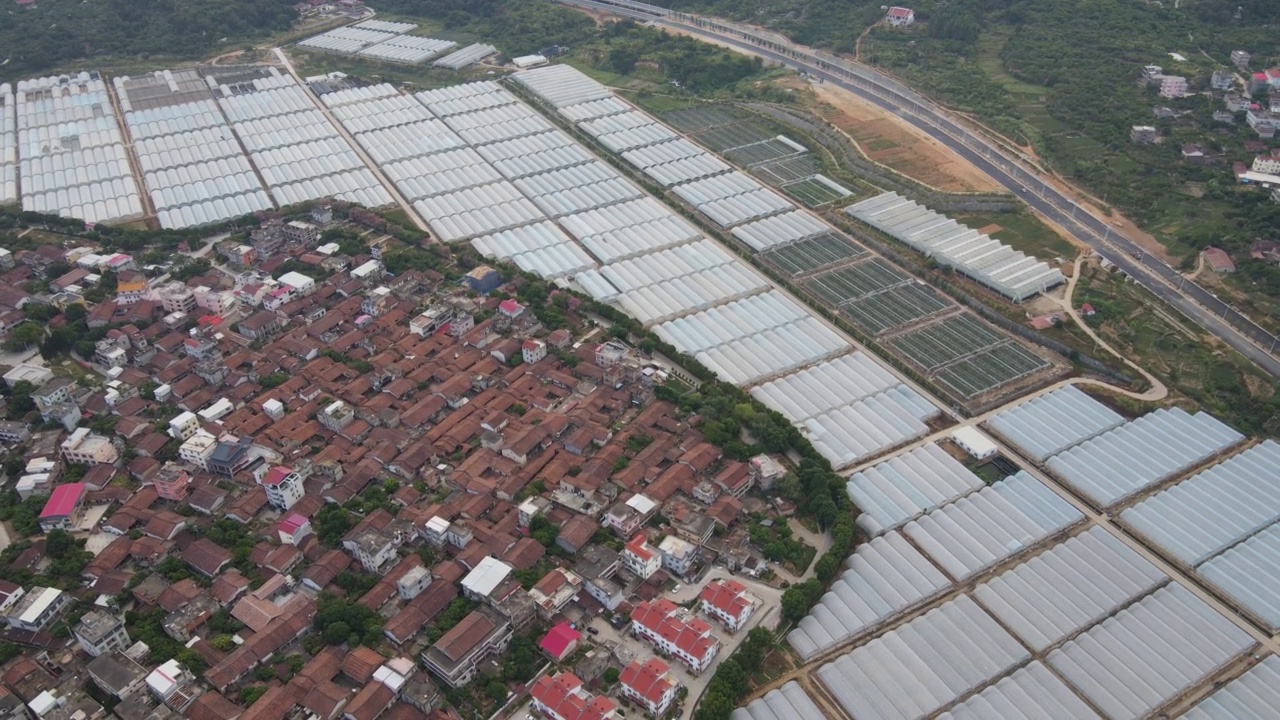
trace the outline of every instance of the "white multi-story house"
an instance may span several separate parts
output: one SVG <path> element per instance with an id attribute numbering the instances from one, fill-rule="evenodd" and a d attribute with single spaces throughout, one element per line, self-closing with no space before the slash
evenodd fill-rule
<path id="1" fill-rule="evenodd" d="M 8 624 L 16 629 L 37 632 L 46 629 L 74 601 L 70 595 L 55 588 L 33 587 L 30 592 L 26 593 L 8 615 Z"/>
<path id="2" fill-rule="evenodd" d="M 622 694 L 644 708 L 652 718 L 663 717 L 674 701 L 679 687 L 669 665 L 655 657 L 644 662 L 634 661 L 623 670 L 620 676 Z"/>
<path id="3" fill-rule="evenodd" d="M 400 545 L 394 539 L 376 528 L 369 528 L 349 541 L 344 541 L 344 545 L 355 557 L 366 571 L 381 574 L 392 559 L 396 557 L 396 551 Z"/>
<path id="4" fill-rule="evenodd" d="M 397 593 L 400 598 L 407 602 L 417 597 L 432 583 L 433 577 L 430 569 L 420 566 L 416 566 L 407 571 L 397 582 Z"/>
<path id="5" fill-rule="evenodd" d="M 749 593 L 744 585 L 732 579 L 710 581 L 698 595 L 702 611 L 720 622 L 733 634 L 742 629 L 750 618 L 757 604 L 756 598 Z"/>
<path id="6" fill-rule="evenodd" d="M 636 534 L 625 547 L 622 556 L 623 563 L 627 570 L 643 580 L 648 578 L 661 568 L 661 554 L 650 546 L 644 534 Z"/>
<path id="7" fill-rule="evenodd" d="M 1273 175 L 1280 175 L 1280 158 L 1269 156 L 1256 156 L 1250 169 L 1254 172 Z"/>
<path id="8" fill-rule="evenodd" d="M 524 340 L 521 351 L 523 363 L 532 364 L 539 362 L 547 356 L 547 347 L 545 342 L 535 339 Z"/>
<path id="9" fill-rule="evenodd" d="M 182 461 L 207 471 L 209 460 L 212 456 L 218 444 L 217 438 L 203 430 L 199 430 L 179 447 L 179 456 Z"/>
<path id="10" fill-rule="evenodd" d="M 719 649 L 719 640 L 713 635 L 711 626 L 703 620 L 688 616 L 684 610 L 663 597 L 653 601 L 640 602 L 631 613 L 632 634 L 649 642 L 665 655 L 675 657 L 687 666 L 693 674 L 699 674 L 709 667 Z"/>
<path id="11" fill-rule="evenodd" d="M 283 466 L 276 466 L 266 472 L 259 482 L 266 492 L 268 501 L 273 507 L 282 512 L 287 510 L 302 498 L 305 490 L 302 476 L 291 468 Z"/>
<path id="12" fill-rule="evenodd" d="M 663 538 L 659 546 L 662 559 L 662 566 L 680 577 L 687 574 L 698 554 L 697 546 L 675 535 L 671 535 Z"/>
<path id="13" fill-rule="evenodd" d="M 200 425 L 198 417 L 194 413 L 185 411 L 169 421 L 168 434 L 172 437 L 181 441 L 186 441 L 196 434 L 200 429 Z"/>
<path id="14" fill-rule="evenodd" d="M 120 617 L 104 611 L 94 609 L 85 614 L 75 628 L 74 633 L 79 644 L 89 655 L 96 657 L 129 647 L 130 641 L 123 621 Z"/>
<path id="15" fill-rule="evenodd" d="M 68 463 L 79 464 L 113 464 L 119 459 L 119 454 L 116 448 L 108 438 L 91 433 L 88 428 L 77 428 L 68 438 L 61 443 L 61 451 L 64 458 Z"/>

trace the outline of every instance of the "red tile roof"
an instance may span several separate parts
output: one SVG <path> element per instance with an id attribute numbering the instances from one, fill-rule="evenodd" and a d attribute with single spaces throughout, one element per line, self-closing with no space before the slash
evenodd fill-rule
<path id="1" fill-rule="evenodd" d="M 582 637 L 579 632 L 570 627 L 568 623 L 562 622 L 553 627 L 542 639 L 539 643 L 539 647 L 558 661 L 563 660 L 565 656 L 576 644 Z"/>
<path id="2" fill-rule="evenodd" d="M 620 680 L 623 685 L 630 688 L 642 697 L 654 704 L 659 703 L 668 690 L 677 684 L 670 677 L 670 667 L 660 659 L 654 657 L 642 664 L 638 661 L 634 661 L 623 670 L 620 676 Z"/>
<path id="3" fill-rule="evenodd" d="M 702 658 L 717 641 L 711 634 L 711 626 L 702 620 L 695 618 L 684 619 L 677 614 L 679 607 L 669 600 L 662 598 L 655 601 L 639 603 L 631 613 L 632 621 L 652 631 L 692 657 Z"/>
<path id="4" fill-rule="evenodd" d="M 740 617 L 742 612 L 752 604 L 746 596 L 746 587 L 732 579 L 710 581 L 699 594 L 699 599 L 706 602 L 727 615 L 734 617 Z"/>
<path id="5" fill-rule="evenodd" d="M 563 673 L 553 677 L 543 675 L 533 686 L 531 694 L 534 699 L 565 720 L 600 720 L 618 709 L 616 703 L 608 697 L 594 697 L 584 690 L 582 681 L 571 673 Z"/>

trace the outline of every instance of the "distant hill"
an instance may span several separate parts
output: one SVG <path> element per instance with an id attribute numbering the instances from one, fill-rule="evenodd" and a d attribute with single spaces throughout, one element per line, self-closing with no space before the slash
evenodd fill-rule
<path id="1" fill-rule="evenodd" d="M 34 9 L 21 9 L 14 0 L 0 0 L 0 79 L 11 81 L 40 74 L 53 68 L 81 62 L 91 68 L 93 58 L 159 55 L 197 58 L 214 52 L 224 37 L 233 42 L 260 37 L 289 28 L 297 13 L 291 8 L 296 0 L 40 0 Z"/>

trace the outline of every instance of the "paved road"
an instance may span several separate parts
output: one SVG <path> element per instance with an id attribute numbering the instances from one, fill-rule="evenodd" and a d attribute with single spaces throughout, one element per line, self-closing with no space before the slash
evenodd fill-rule
<path id="1" fill-rule="evenodd" d="M 958 124 L 925 98 L 904 85 L 868 67 L 836 58 L 816 55 L 787 42 L 780 36 L 744 39 L 741 28 L 693 16 L 676 16 L 661 8 L 620 0 L 604 3 L 587 0 L 559 0 L 565 3 L 604 11 L 665 25 L 754 53 L 775 62 L 801 70 L 847 90 L 903 117 L 969 161 L 1054 223 L 1058 224 L 1160 298 L 1272 374 L 1280 377 L 1280 360 L 1273 353 L 1280 341 L 1250 319 L 1158 259 L 1146 256 L 1144 250 L 1056 189 L 1033 170 L 1006 154 L 972 129 Z"/>

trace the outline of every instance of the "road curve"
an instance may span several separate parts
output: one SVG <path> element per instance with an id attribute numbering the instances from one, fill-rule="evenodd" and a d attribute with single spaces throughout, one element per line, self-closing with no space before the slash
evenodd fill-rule
<path id="1" fill-rule="evenodd" d="M 556 0 L 563 3 L 663 25 L 741 49 L 830 82 L 904 118 L 976 166 L 1045 217 L 1068 231 L 1100 256 L 1139 282 L 1142 286 L 1273 375 L 1280 377 L 1280 360 L 1273 353 L 1280 340 L 1205 289 L 1156 258 L 1147 256 L 1144 250 L 1083 207 L 1075 203 L 1033 171 L 987 141 L 975 131 L 952 120 L 928 100 L 901 83 L 869 67 L 832 57 L 829 63 L 779 36 L 775 39 L 743 38 L 744 31 L 716 20 L 672 13 L 662 8 L 626 0 Z"/>

